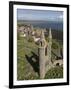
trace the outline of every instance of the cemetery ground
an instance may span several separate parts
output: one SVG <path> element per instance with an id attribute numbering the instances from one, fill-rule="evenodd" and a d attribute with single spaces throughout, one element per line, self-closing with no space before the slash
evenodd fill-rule
<path id="1" fill-rule="evenodd" d="M 36 44 L 35 43 L 33 40 L 27 40 L 26 38 L 20 37 L 17 41 L 17 80 L 29 80 L 40 79 L 39 72 L 39 66 L 38 51 L 38 46 L 40 45 Z M 61 66 L 57 66 L 53 68 L 48 71 L 48 74 L 47 72 L 44 79 L 60 78 L 63 78 L 63 67 Z M 56 40 L 53 40 L 52 50 L 53 49 L 57 54 L 57 44 L 58 44 Z M 53 61 L 55 57 L 53 53 L 52 54 L 52 59 Z M 62 45 L 59 46 L 62 47 Z"/>

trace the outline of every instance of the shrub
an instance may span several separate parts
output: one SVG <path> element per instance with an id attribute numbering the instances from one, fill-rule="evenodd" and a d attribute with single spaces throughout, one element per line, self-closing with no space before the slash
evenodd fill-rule
<path id="1" fill-rule="evenodd" d="M 59 78 L 63 78 L 63 67 L 57 66 L 53 68 L 48 71 L 45 76 L 45 79 L 50 79 Z"/>

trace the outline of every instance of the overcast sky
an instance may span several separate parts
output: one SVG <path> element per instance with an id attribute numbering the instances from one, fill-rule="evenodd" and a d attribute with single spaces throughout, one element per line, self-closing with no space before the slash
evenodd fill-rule
<path id="1" fill-rule="evenodd" d="M 35 20 L 48 21 L 63 21 L 63 11 L 57 11 L 43 10 L 38 10 L 24 9 L 17 9 L 17 19 L 20 20 Z"/>

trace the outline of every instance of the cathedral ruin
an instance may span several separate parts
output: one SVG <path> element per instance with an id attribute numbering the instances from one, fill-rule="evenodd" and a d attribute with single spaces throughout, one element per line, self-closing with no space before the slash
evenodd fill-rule
<path id="1" fill-rule="evenodd" d="M 30 35 L 31 37 L 32 38 L 34 43 L 36 44 L 37 42 L 38 46 L 37 48 L 38 52 L 39 65 L 38 68 L 39 66 L 39 71 L 40 77 L 41 79 L 45 78 L 46 71 L 47 73 L 48 71 L 48 70 L 56 66 L 57 65 L 61 66 L 62 65 L 63 65 L 63 50 L 62 53 L 61 52 L 62 55 L 60 55 L 60 46 L 58 46 L 57 51 L 55 54 L 59 54 L 58 55 L 58 57 L 55 55 L 53 56 L 56 56 L 56 57 L 52 63 L 52 59 L 53 61 L 52 56 L 52 41 L 53 39 L 52 34 L 51 30 L 52 32 L 51 28 L 47 31 L 49 31 L 48 34 L 48 40 L 45 39 L 45 34 L 43 33 L 47 33 L 46 30 L 46 29 L 37 28 L 33 28 L 33 26 L 31 25 L 24 25 L 26 26 L 21 26 L 18 31 L 20 32 L 20 37 L 23 37 L 27 39 L 25 40 L 28 40 Z"/>
<path id="2" fill-rule="evenodd" d="M 60 60 L 55 60 L 54 63 L 51 61 L 51 57 L 52 47 L 52 38 L 51 27 L 49 30 L 49 34 L 48 37 L 49 41 L 48 43 L 45 39 L 44 30 L 41 31 L 40 44 L 38 49 L 39 57 L 39 70 L 40 78 L 43 79 L 44 78 L 47 71 L 53 67 L 57 66 L 55 65 L 57 64 L 62 65 L 63 64 L 63 60 L 59 59 Z"/>

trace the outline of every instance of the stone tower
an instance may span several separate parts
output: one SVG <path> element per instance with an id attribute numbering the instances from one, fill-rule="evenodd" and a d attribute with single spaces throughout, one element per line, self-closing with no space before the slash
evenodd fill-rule
<path id="1" fill-rule="evenodd" d="M 45 76 L 45 62 L 46 64 L 45 60 L 46 62 L 45 57 L 45 47 L 46 45 L 44 33 L 42 30 L 41 32 L 40 44 L 39 49 L 39 71 L 40 77 L 42 80 Z"/>
<path id="2" fill-rule="evenodd" d="M 48 43 L 46 42 L 44 34 L 44 30 L 41 31 L 41 35 L 40 42 L 39 51 L 38 49 L 39 53 L 39 70 L 40 78 L 43 79 L 44 78 L 47 71 L 52 67 L 51 56 L 51 52 L 52 40 L 51 27 L 49 30 L 49 34 L 48 39 L 49 39 Z"/>

